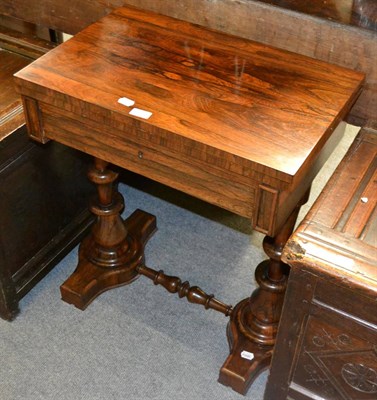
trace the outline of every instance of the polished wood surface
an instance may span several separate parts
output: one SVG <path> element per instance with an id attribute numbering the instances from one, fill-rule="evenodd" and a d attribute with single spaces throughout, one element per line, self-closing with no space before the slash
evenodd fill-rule
<path id="1" fill-rule="evenodd" d="M 360 14 L 360 22 L 358 26 L 347 23 L 348 17 L 338 17 L 333 4 L 337 4 L 336 10 L 350 8 L 341 4 L 342 0 L 322 2 L 318 0 L 310 1 L 276 0 L 275 4 L 257 0 L 240 0 L 235 3 L 233 0 L 182 0 L 175 2 L 168 0 L 113 0 L 104 2 L 103 0 L 86 1 L 68 0 L 58 5 L 54 4 L 54 0 L 30 0 L 25 8 L 23 0 L 5 0 L 0 3 L 0 11 L 19 18 L 74 34 L 117 7 L 127 4 L 199 24 L 205 27 L 218 30 L 332 63 L 364 72 L 367 76 L 365 89 L 346 119 L 355 125 L 364 126 L 377 120 L 377 65 L 375 61 L 377 52 L 377 32 L 374 24 L 369 21 L 376 21 L 377 17 L 374 0 L 355 1 L 353 7 L 353 15 Z M 367 19 L 368 30 L 362 27 Z M 300 6 L 300 13 L 294 8 Z"/>
<path id="2" fill-rule="evenodd" d="M 253 224 L 273 236 L 276 229 L 289 215 L 277 216 L 277 220 L 265 229 L 266 222 L 257 220 L 275 218 L 253 210 L 257 195 L 279 202 L 277 194 L 270 191 L 269 184 L 284 190 L 300 176 L 307 173 L 307 165 L 319 156 L 324 144 L 357 97 L 363 80 L 361 74 L 231 36 L 227 36 L 185 23 L 179 23 L 179 33 L 175 31 L 178 21 L 129 8 L 118 10 L 100 22 L 96 23 L 16 75 L 21 94 L 32 97 L 41 103 L 26 102 L 26 108 L 38 107 L 43 116 L 43 129 L 37 124 L 31 128 L 31 133 L 42 141 L 51 138 L 155 179 L 247 217 L 256 217 Z M 123 95 L 136 101 L 136 107 L 152 112 L 151 119 L 145 120 L 129 117 L 130 109 L 117 102 Z M 84 135 L 80 134 L 84 120 L 77 112 L 80 102 L 85 102 L 92 130 Z M 113 131 L 111 141 L 95 132 L 104 129 Z M 255 181 L 268 187 L 255 190 Z M 233 188 L 227 188 L 230 178 L 234 181 Z M 70 118 L 60 118 L 68 113 Z M 290 156 L 294 147 L 295 157 Z"/>
<path id="3" fill-rule="evenodd" d="M 257 278 L 262 287 L 238 306 L 229 326 L 230 353 L 219 380 L 244 394 L 261 369 L 268 367 L 275 338 L 284 291 L 285 267 L 280 258 L 282 247 L 292 230 L 298 208 L 305 200 L 312 180 L 342 135 L 336 128 L 345 117 L 360 93 L 365 77 L 360 73 L 181 21 L 128 6 L 115 11 L 16 74 L 16 84 L 22 96 L 30 136 L 44 143 L 52 139 L 95 156 L 95 164 L 88 176 L 98 187 L 98 198 L 91 208 L 97 219 L 91 237 L 82 242 L 78 267 L 61 288 L 63 299 L 83 309 L 99 294 L 113 287 L 129 283 L 142 274 L 156 279 L 156 274 L 144 267 L 144 246 L 156 227 L 154 217 L 141 211 L 123 223 L 119 216 L 123 202 L 114 185 L 116 177 L 109 162 L 141 174 L 251 219 L 254 227 L 268 236 L 264 246 L 269 259 L 257 269 Z M 241 332 L 248 344 L 248 350 L 259 354 L 252 363 L 239 357 L 236 341 Z M 132 115 L 132 106 L 119 105 L 118 98 L 133 99 L 136 107 L 152 113 L 147 119 Z M 203 304 L 211 300 L 204 293 L 187 291 L 188 296 Z M 228 315 L 230 307 L 216 303 L 216 308 Z M 166 277 L 161 282 L 170 287 Z"/>
<path id="4" fill-rule="evenodd" d="M 265 400 L 306 399 L 375 399 L 377 392 L 377 356 L 375 351 L 377 343 L 377 315 L 376 310 L 377 282 L 377 132 L 366 128 L 360 133 L 314 205 L 284 249 L 283 258 L 291 267 L 289 281 L 270 374 L 265 395 Z"/>

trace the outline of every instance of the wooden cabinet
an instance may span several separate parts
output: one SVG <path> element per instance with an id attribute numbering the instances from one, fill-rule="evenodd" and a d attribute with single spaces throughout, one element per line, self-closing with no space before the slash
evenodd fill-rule
<path id="1" fill-rule="evenodd" d="M 291 266 L 291 270 L 269 378 L 265 394 L 265 400 L 295 399 L 360 400 L 375 400 L 377 396 L 377 211 L 377 132 L 365 128 L 359 135 L 312 209 L 286 245 L 283 255 L 284 260 Z"/>
<path id="2" fill-rule="evenodd" d="M 17 314 L 19 300 L 44 277 L 52 268 L 78 241 L 93 219 L 87 209 L 89 197 L 95 190 L 85 177 L 85 172 L 88 166 L 87 158 L 78 152 L 61 145 L 53 144 L 43 147 L 32 141 L 27 136 L 21 99 L 14 89 L 13 74 L 52 48 L 54 44 L 36 36 L 39 30 L 33 30 L 32 25 L 5 18 L 0 15 L 0 196 L 0 317 L 10 321 Z M 43 36 L 49 35 L 46 28 Z"/>
<path id="3" fill-rule="evenodd" d="M 46 148 L 33 142 L 27 137 L 24 126 L 0 142 L 0 311 L 0 318 L 11 320 L 18 312 L 18 304 L 21 298 L 33 288 L 79 240 L 93 219 L 89 213 L 87 207 L 89 195 L 95 190 L 84 177 L 88 162 L 82 155 L 62 145 L 54 144 Z"/>

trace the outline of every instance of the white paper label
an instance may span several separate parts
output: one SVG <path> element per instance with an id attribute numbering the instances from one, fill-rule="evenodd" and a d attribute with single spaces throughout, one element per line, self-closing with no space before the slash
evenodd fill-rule
<path id="1" fill-rule="evenodd" d="M 145 119 L 149 119 L 152 114 L 152 112 L 151 112 L 137 108 L 133 108 L 129 113 L 131 115 L 139 117 Z"/>
<path id="2" fill-rule="evenodd" d="M 241 357 L 248 360 L 253 360 L 254 356 L 254 354 L 250 352 L 246 351 L 242 351 L 241 353 Z"/>
<path id="3" fill-rule="evenodd" d="M 123 97 L 118 99 L 118 103 L 119 103 L 125 106 L 130 107 L 134 105 L 135 103 L 135 101 L 126 97 Z"/>

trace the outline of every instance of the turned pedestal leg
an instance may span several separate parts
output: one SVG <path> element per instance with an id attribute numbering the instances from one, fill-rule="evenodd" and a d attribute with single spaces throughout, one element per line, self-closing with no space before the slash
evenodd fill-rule
<path id="1" fill-rule="evenodd" d="M 85 309 L 92 300 L 106 290 L 129 283 L 138 277 L 138 267 L 144 264 L 144 246 L 156 229 L 156 220 L 154 216 L 137 209 L 126 221 L 122 220 L 120 214 L 124 207 L 123 199 L 113 183 L 119 175 L 107 168 L 108 163 L 96 158 L 94 165 L 90 170 L 88 175 L 90 180 L 97 185 L 98 193 L 98 198 L 91 206 L 91 211 L 98 217 L 93 226 L 91 235 L 84 240 L 80 246 L 79 253 L 79 262 L 75 271 L 64 283 L 61 287 L 61 294 L 63 300 L 81 309 Z"/>
<path id="2" fill-rule="evenodd" d="M 252 294 L 250 298 L 245 299 L 236 305 L 233 311 L 227 329 L 227 334 L 230 347 L 230 354 L 220 370 L 219 382 L 225 385 L 230 386 L 236 391 L 242 394 L 246 393 L 250 385 L 261 372 L 269 367 L 271 359 L 281 313 L 287 281 L 288 266 L 281 261 L 281 253 L 283 248 L 294 228 L 295 223 L 301 205 L 307 201 L 307 194 L 290 216 L 278 234 L 273 238 L 266 236 L 263 242 L 264 249 L 269 258 L 258 265 L 255 272 L 256 281 L 259 286 Z"/>

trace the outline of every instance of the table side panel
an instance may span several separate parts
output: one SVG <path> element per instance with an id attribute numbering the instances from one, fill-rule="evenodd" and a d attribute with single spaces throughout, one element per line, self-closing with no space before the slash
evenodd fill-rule
<path id="1" fill-rule="evenodd" d="M 43 142 L 54 139 L 85 152 L 107 159 L 114 163 L 168 185 L 179 189 L 248 218 L 252 218 L 253 228 L 272 237 L 285 221 L 309 188 L 312 181 L 339 141 L 344 132 L 344 124 L 340 125 L 330 137 L 312 163 L 309 169 L 291 184 L 281 179 L 281 175 L 257 166 L 252 162 L 161 129 L 130 117 L 120 118 L 118 114 L 110 112 L 103 114 L 101 109 L 90 104 L 79 103 L 74 106 L 72 100 L 68 103 L 57 101 L 54 106 L 23 96 L 30 134 L 36 139 Z M 122 142 L 131 140 L 133 154 L 143 152 L 142 146 L 149 148 L 149 156 L 160 154 L 155 171 L 145 158 L 143 165 L 138 158 L 135 165 L 122 159 L 126 153 L 119 151 Z M 199 185 L 201 189 L 195 189 L 189 186 L 196 184 L 186 174 L 194 172 L 195 168 L 204 181 Z M 216 199 L 204 195 L 203 187 L 208 189 L 215 184 Z M 114 134 L 119 142 L 115 147 L 107 147 L 108 154 L 104 154 L 107 139 L 114 140 Z M 78 133 L 77 125 L 81 125 L 81 132 L 89 132 L 93 136 L 90 146 L 82 142 L 87 139 L 87 134 Z M 178 168 L 183 176 L 172 178 L 178 171 L 174 172 L 171 168 Z M 101 141 L 100 149 L 95 149 L 97 134 Z M 163 173 L 161 167 L 166 168 L 169 163 L 170 167 Z M 66 123 L 72 127 L 59 128 Z M 65 130 L 65 138 L 61 137 Z M 209 171 L 209 176 L 203 176 Z M 78 139 L 81 143 L 74 143 Z M 118 157 L 114 158 L 117 151 Z M 81 109 L 81 115 L 77 109 Z"/>
<path id="2" fill-rule="evenodd" d="M 252 219 L 253 228 L 272 237 L 292 211 L 309 186 L 311 181 L 335 146 L 343 132 L 342 127 L 333 134 L 318 156 L 317 160 L 302 181 L 292 185 L 254 169 L 253 164 L 248 167 L 246 161 L 232 155 L 220 153 L 211 147 L 187 139 L 130 117 L 115 121 L 107 119 L 105 124 L 102 117 L 92 119 L 25 97 L 24 101 L 26 110 L 36 117 L 26 119 L 33 121 L 37 119 L 39 123 L 30 124 L 31 131 L 37 130 L 33 137 L 40 136 L 42 141 L 53 139 L 97 157 L 104 159 L 130 170 L 149 177 L 157 181 L 180 190 L 245 217 Z"/>
<path id="3" fill-rule="evenodd" d="M 190 157 L 190 143 L 178 151 L 168 147 L 169 134 L 157 128 L 144 124 L 142 131 L 137 121 L 130 118 L 125 130 L 119 130 L 81 118 L 77 115 L 64 113 L 64 118 L 60 109 L 42 103 L 40 109 L 44 134 L 49 138 L 75 148 L 162 183 L 248 218 L 253 216 L 255 200 L 255 191 L 258 183 L 249 178 L 221 167 L 217 167 L 210 156 L 207 162 Z"/>
<path id="4" fill-rule="evenodd" d="M 308 172 L 305 186 L 300 183 L 297 187 L 253 169 L 253 164 L 248 168 L 245 160 L 221 153 L 212 148 L 189 140 L 132 118 L 124 118 L 120 121 L 110 121 L 106 124 L 101 123 L 102 117 L 97 120 L 83 117 L 77 114 L 24 97 L 25 109 L 31 116 L 27 118 L 30 131 L 34 137 L 44 142 L 53 139 L 141 174 L 172 187 L 174 187 L 243 216 L 251 219 L 256 230 L 272 236 L 289 215 L 305 191 L 324 160 L 320 160 L 320 165 Z M 323 151 L 327 153 L 332 150 L 342 132 L 341 129 L 338 134 L 333 135 L 329 141 L 330 150 L 325 146 Z M 280 207 L 283 201 L 286 207 Z"/>
<path id="5" fill-rule="evenodd" d="M 292 211 L 309 186 L 312 180 L 336 144 L 344 130 L 340 129 L 332 135 L 303 179 L 291 185 L 281 180 L 279 174 L 274 178 L 270 172 L 263 174 L 263 168 L 256 168 L 253 163 L 230 154 L 225 153 L 204 144 L 195 142 L 171 132 L 165 131 L 139 120 L 109 112 L 103 114 L 101 109 L 91 104 L 76 103 L 70 98 L 68 103 L 55 96 L 57 107 L 23 96 L 31 134 L 42 142 L 54 139 L 85 152 L 108 160 L 123 167 L 148 176 L 160 182 L 187 192 L 197 197 L 251 219 L 255 229 L 272 237 Z M 127 144 L 131 159 L 122 160 L 128 152 L 118 150 Z M 143 152 L 143 163 L 138 156 L 139 151 Z M 96 148 L 97 140 L 101 140 L 101 145 Z M 115 145 L 108 145 L 115 140 L 119 142 Z M 91 144 L 85 143 L 90 135 Z M 145 150 L 150 158 L 144 157 Z M 273 192 L 273 196 L 263 196 Z M 50 97 L 37 96 L 45 99 Z"/>

